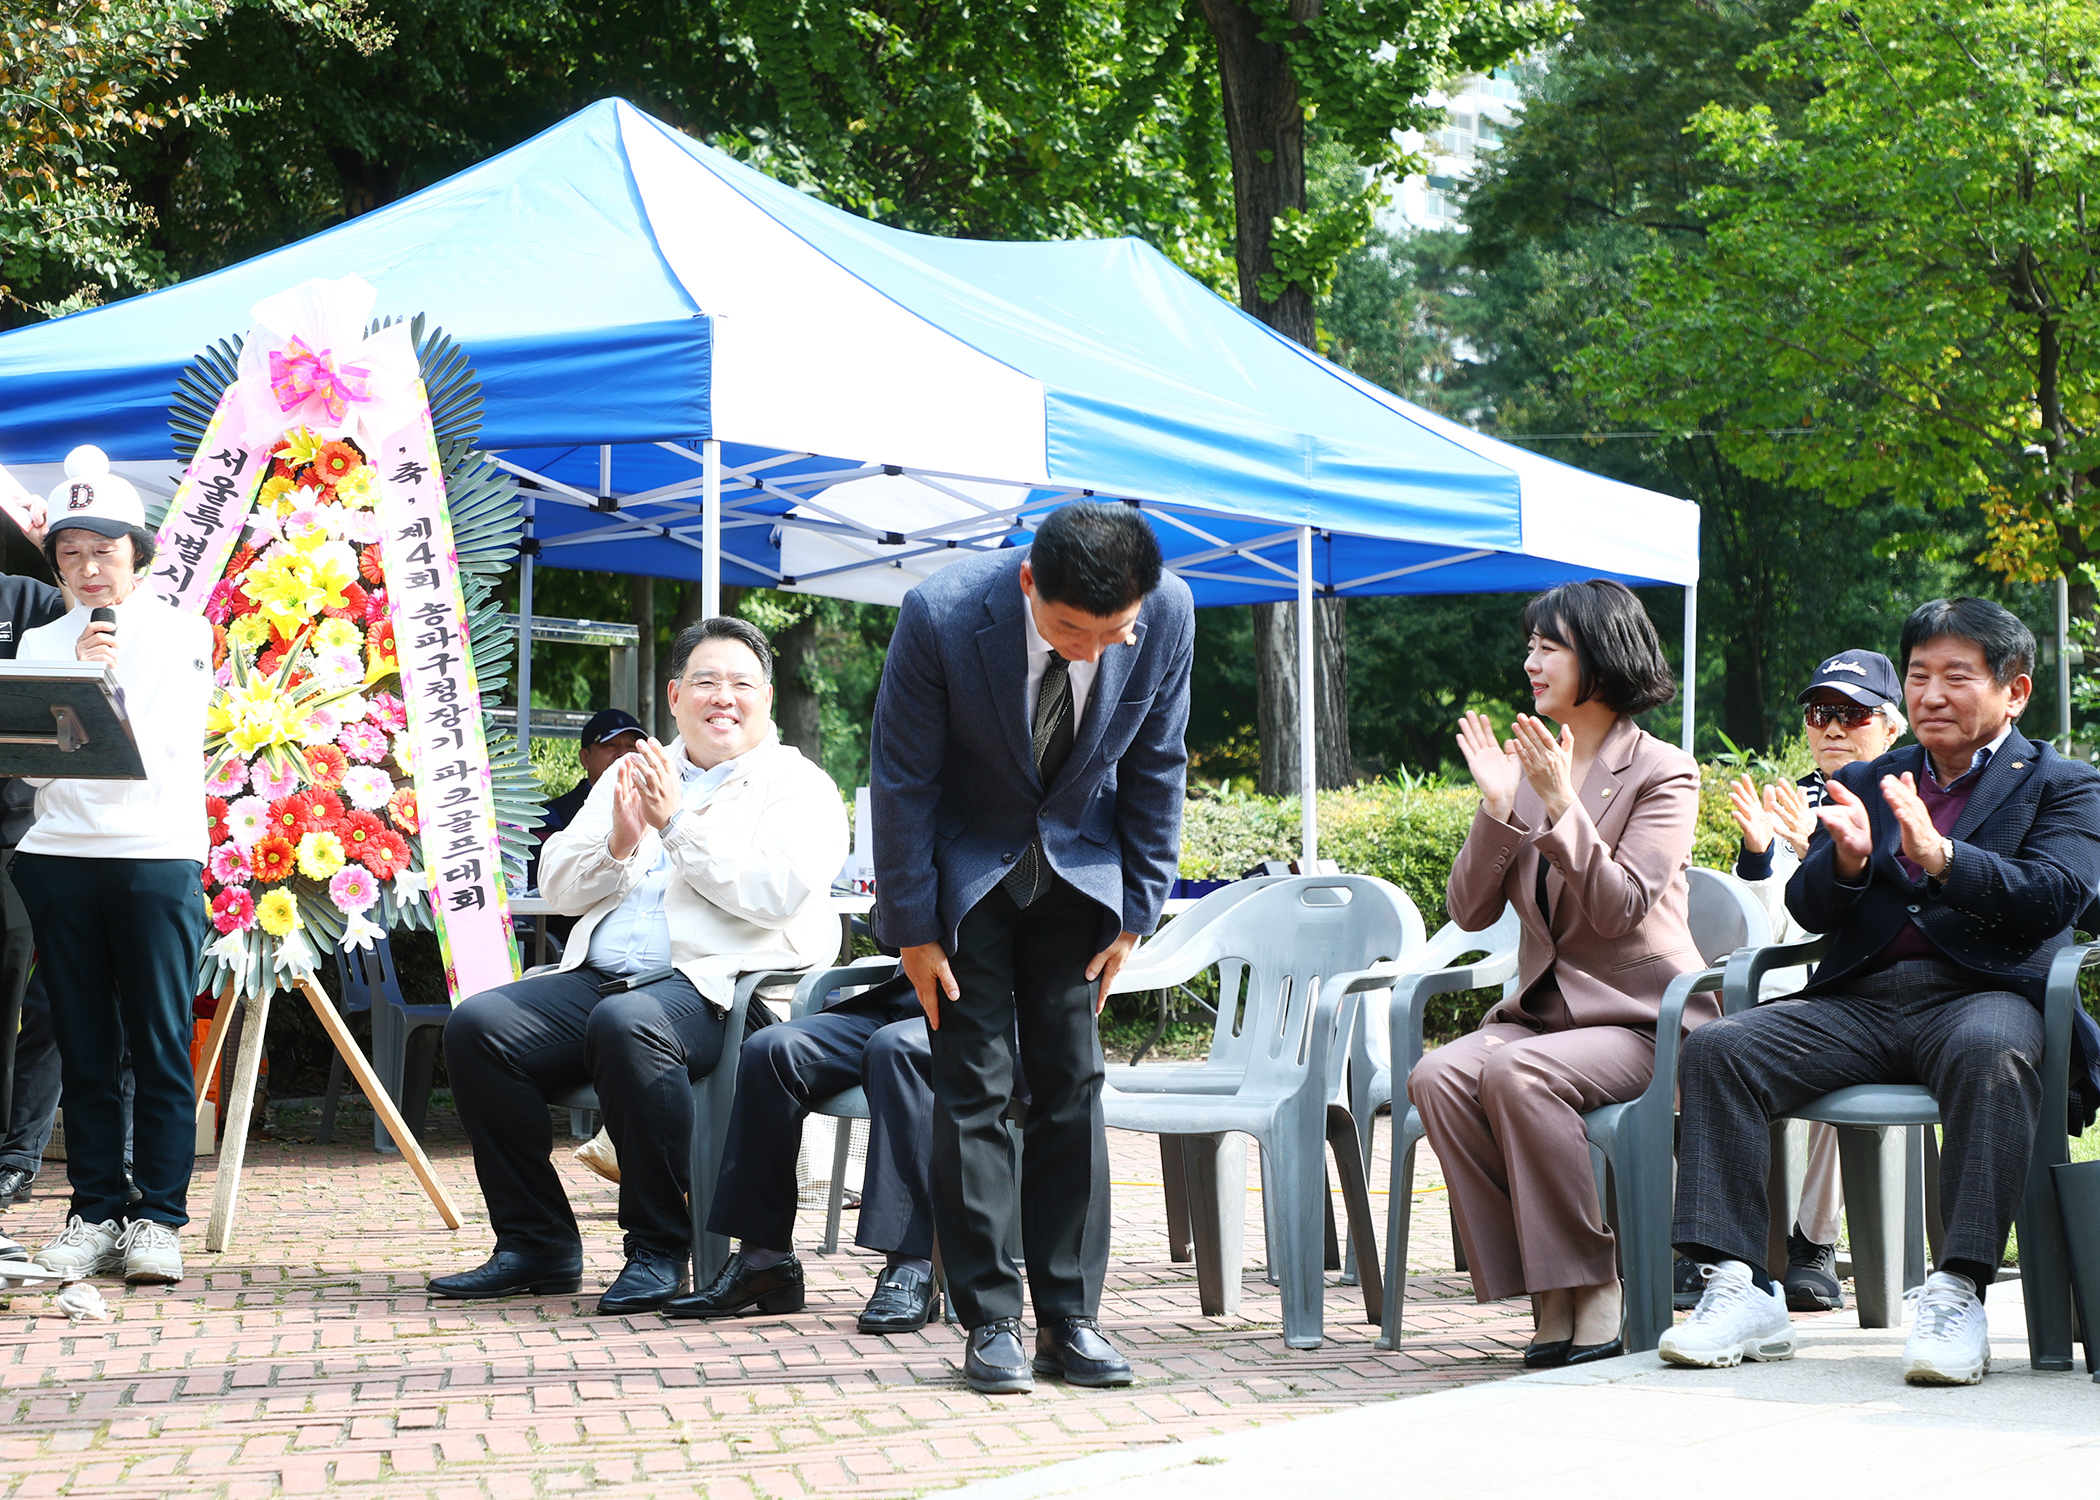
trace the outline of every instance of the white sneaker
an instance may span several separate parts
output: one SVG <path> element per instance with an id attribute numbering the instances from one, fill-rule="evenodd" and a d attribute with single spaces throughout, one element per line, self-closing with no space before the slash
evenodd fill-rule
<path id="1" fill-rule="evenodd" d="M 32 1257 L 36 1263 L 50 1270 L 82 1277 L 112 1274 L 124 1267 L 124 1255 L 119 1243 L 123 1232 L 117 1222 L 110 1220 L 90 1225 L 77 1215 L 72 1215 L 59 1236 Z"/>
<path id="2" fill-rule="evenodd" d="M 1903 1353 L 1903 1377 L 1908 1384 L 1979 1384 L 1990 1367 L 1987 1312 L 1970 1279 L 1948 1272 L 1934 1272 L 1923 1285 L 1905 1293 L 1906 1317 L 1915 1319 Z"/>
<path id="3" fill-rule="evenodd" d="M 1699 1267 L 1706 1281 L 1700 1300 L 1688 1317 L 1663 1335 L 1657 1350 L 1663 1359 L 1675 1365 L 1708 1368 L 1734 1367 L 1746 1358 L 1757 1362 L 1791 1359 L 1797 1347 L 1781 1287 L 1773 1282 L 1767 1291 L 1754 1287 L 1748 1266 L 1737 1260 Z"/>
<path id="4" fill-rule="evenodd" d="M 0 1233 L 0 1260 L 9 1260 L 19 1262 L 27 1262 L 30 1257 L 25 1247 L 8 1237 L 4 1233 Z"/>
<path id="5" fill-rule="evenodd" d="M 129 1222 L 118 1243 L 123 1255 L 123 1269 L 126 1282 L 135 1285 L 177 1283 L 183 1276 L 178 1230 L 156 1221 L 137 1219 Z"/>

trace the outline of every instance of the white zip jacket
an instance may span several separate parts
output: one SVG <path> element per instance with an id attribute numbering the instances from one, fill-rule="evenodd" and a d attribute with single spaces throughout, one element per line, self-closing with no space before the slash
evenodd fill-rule
<path id="1" fill-rule="evenodd" d="M 830 888 L 848 853 L 849 826 L 837 786 L 825 772 L 775 737 L 769 724 L 767 739 L 740 759 L 738 769 L 701 808 L 682 811 L 661 834 L 650 828 L 625 862 L 609 854 L 615 777 L 603 775 L 572 822 L 547 840 L 540 858 L 541 894 L 558 913 L 581 918 L 567 940 L 561 970 L 583 965 L 595 927 L 622 902 L 654 865 L 660 848 L 673 864 L 664 902 L 673 962 L 708 1000 L 724 1008 L 732 1001 L 736 974 L 767 968 L 801 968 L 828 962 L 839 950 L 839 924 L 830 904 Z M 671 742 L 673 758 L 685 755 L 682 742 Z"/>
<path id="2" fill-rule="evenodd" d="M 17 846 L 22 852 L 86 858 L 205 860 L 209 851 L 204 789 L 206 714 L 214 688 L 212 628 L 201 615 L 177 610 L 161 601 L 142 582 L 116 610 L 118 658 L 115 668 L 126 712 L 148 777 L 145 781 L 70 779 L 36 780 L 35 823 Z M 89 622 L 89 607 L 80 605 L 55 621 L 27 632 L 19 643 L 17 662 L 76 662 L 77 641 Z"/>

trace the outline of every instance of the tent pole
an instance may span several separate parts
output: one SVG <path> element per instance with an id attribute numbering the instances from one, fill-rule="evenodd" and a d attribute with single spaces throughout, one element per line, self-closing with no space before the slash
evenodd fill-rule
<path id="1" fill-rule="evenodd" d="M 517 736 L 529 763 L 531 751 L 532 631 L 534 608 L 533 592 L 536 543 L 534 536 L 535 498 L 529 490 L 523 494 L 524 527 L 520 555 L 518 671 L 517 676 Z"/>
<path id="2" fill-rule="evenodd" d="M 2056 581 L 2057 643 L 2057 678 L 2063 751 L 2068 755 L 2072 742 L 2072 722 L 2070 684 L 2072 657 L 2069 639 L 2068 575 L 2060 571 Z"/>
<path id="3" fill-rule="evenodd" d="M 1685 587 L 1684 636 L 1683 654 L 1684 668 L 1681 685 L 1682 707 L 1682 748 L 1688 753 L 1694 753 L 1697 633 L 1697 610 L 1696 583 Z"/>
<path id="4" fill-rule="evenodd" d="M 1313 528 L 1302 525 L 1298 535 L 1297 559 L 1298 737 L 1301 802 L 1301 873 L 1315 874 L 1318 844 L 1316 792 L 1317 770 L 1312 576 L 1313 572 Z"/>
<path id="5" fill-rule="evenodd" d="M 721 451 L 719 439 L 706 439 L 703 444 L 703 550 L 702 607 L 704 616 L 711 618 L 720 613 L 721 593 Z"/>

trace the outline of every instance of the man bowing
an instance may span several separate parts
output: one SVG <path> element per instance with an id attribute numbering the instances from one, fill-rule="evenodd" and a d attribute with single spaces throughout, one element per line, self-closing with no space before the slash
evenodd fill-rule
<path id="1" fill-rule="evenodd" d="M 878 928 L 897 947 L 932 1028 L 934 1220 L 956 1313 L 969 1330 L 964 1379 L 981 1393 L 1026 1392 L 1035 1372 L 1090 1386 L 1127 1385 L 1132 1372 L 1096 1324 L 1108 1248 L 1109 1185 L 1101 1094 L 1105 1069 L 1094 1019 L 1119 967 L 1157 921 L 1178 863 L 1193 634 L 1192 600 L 1186 584 L 1164 572 L 1155 536 L 1133 507 L 1072 501 L 1047 516 L 1030 547 L 953 564 L 906 596 L 884 670 L 871 739 Z M 1005 1249 L 1017 1188 L 1001 1121 L 1012 1092 L 1016 1039 L 1031 1092 L 1018 1197 L 1037 1332 L 1032 1362 L 1021 1346 L 1022 1276 Z"/>

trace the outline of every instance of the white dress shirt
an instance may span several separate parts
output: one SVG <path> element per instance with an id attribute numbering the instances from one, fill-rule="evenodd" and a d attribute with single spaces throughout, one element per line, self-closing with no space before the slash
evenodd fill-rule
<path id="1" fill-rule="evenodd" d="M 593 968 L 611 975 L 636 975 L 672 965 L 672 948 L 664 901 L 673 869 L 668 851 L 659 843 L 654 863 L 618 906 L 604 916 L 590 935 L 586 962 Z M 681 774 L 681 811 L 673 819 L 705 806 L 718 788 L 737 770 L 738 761 L 730 760 L 705 771 L 688 759 L 681 743 L 674 760 Z"/>
<path id="2" fill-rule="evenodd" d="M 1024 702 L 1028 725 L 1033 728 L 1041 683 L 1049 663 L 1049 655 L 1054 649 L 1041 635 L 1034 622 L 1032 600 L 1024 603 L 1023 617 L 1028 651 Z M 1068 671 L 1073 703 L 1073 723 L 1075 731 L 1083 720 L 1091 688 L 1098 672 L 1099 658 L 1092 662 L 1068 661 Z"/>

